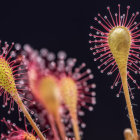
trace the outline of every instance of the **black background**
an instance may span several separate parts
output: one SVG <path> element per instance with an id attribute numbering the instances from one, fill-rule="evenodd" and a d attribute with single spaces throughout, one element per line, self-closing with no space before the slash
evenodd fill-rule
<path id="1" fill-rule="evenodd" d="M 96 97 L 97 103 L 95 107 L 93 112 L 86 111 L 86 116 L 85 114 L 84 120 L 88 126 L 84 130 L 84 140 L 123 140 L 123 129 L 130 127 L 129 120 L 127 116 L 127 112 L 125 109 L 125 102 L 123 93 L 120 98 L 116 98 L 117 90 L 111 90 L 110 87 L 115 77 L 113 76 L 108 76 L 105 74 L 101 74 L 97 68 L 98 62 L 94 62 L 92 54 L 89 50 L 89 46 L 88 42 L 89 38 L 88 34 L 90 33 L 89 26 L 95 24 L 93 19 L 99 11 L 103 15 L 109 15 L 105 7 L 110 6 L 112 13 L 118 12 L 118 8 L 117 6 L 120 2 L 122 11 L 126 10 L 127 5 L 131 5 L 130 13 L 135 12 L 140 9 L 140 4 L 139 0 L 102 0 L 68 1 L 53 0 L 39 1 L 31 1 L 0 1 L 0 39 L 3 41 L 14 42 L 23 44 L 27 43 L 31 44 L 35 48 L 39 49 L 45 47 L 52 51 L 56 53 L 60 50 L 63 50 L 67 52 L 68 57 L 75 57 L 78 59 L 78 63 L 86 62 L 88 67 L 91 68 L 95 77 L 94 80 L 97 86 L 96 91 L 97 96 Z M 10 115 L 7 114 L 7 109 L 0 108 L 0 119 L 4 116 L 8 119 L 8 118 L 20 126 L 23 126 L 21 122 L 18 122 L 18 113 L 13 113 Z M 139 90 L 134 91 L 135 95 L 134 103 L 138 105 L 140 99 Z M 140 121 L 140 107 L 136 106 L 134 109 L 134 114 L 136 114 L 136 118 Z M 3 125 L 0 124 L 0 132 L 3 132 Z M 140 21 L 140 15 L 137 19 L 137 21 Z M 1 104 L 2 102 L 2 96 L 1 98 Z M 137 128 L 140 128 L 139 124 Z"/>

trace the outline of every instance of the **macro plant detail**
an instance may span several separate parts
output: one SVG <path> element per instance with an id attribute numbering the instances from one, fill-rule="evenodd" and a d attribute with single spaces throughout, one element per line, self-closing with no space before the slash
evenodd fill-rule
<path id="1" fill-rule="evenodd" d="M 15 51 L 11 51 L 14 45 L 14 43 L 12 43 L 10 47 L 5 41 L 4 45 L 3 47 L 1 41 L 0 44 L 1 48 L 0 63 L 0 80 L 1 94 L 3 94 L 3 100 L 4 102 L 3 107 L 7 106 L 9 99 L 10 101 L 10 107 L 8 113 L 9 113 L 14 110 L 13 106 L 14 104 L 14 100 L 18 105 L 19 107 L 23 112 L 26 117 L 33 127 L 40 137 L 41 139 L 43 136 L 42 134 L 36 125 L 31 117 L 22 101 L 22 99 L 19 94 L 19 93 L 22 94 L 21 89 L 17 87 L 21 86 L 20 85 L 19 81 L 22 79 L 20 76 L 25 73 L 22 73 L 22 67 L 21 69 L 22 63 L 22 57 L 20 54 L 16 55 L 17 52 L 20 51 L 20 47 L 16 46 L 15 49 Z M 9 97 L 9 93 L 10 95 L 12 97 Z"/>
<path id="2" fill-rule="evenodd" d="M 52 130 L 55 139 L 60 135 L 63 139 L 63 134 L 61 135 L 62 129 L 66 134 L 71 137 L 73 136 L 70 129 L 73 129 L 76 140 L 80 139 L 79 127 L 78 126 L 79 120 L 77 115 L 84 115 L 84 112 L 81 110 L 83 106 L 91 111 L 93 110 L 92 103 L 93 105 L 96 103 L 95 98 L 95 92 L 92 90 L 97 86 L 88 81 L 93 78 L 93 76 L 90 69 L 85 70 L 85 63 L 84 63 L 78 67 L 75 67 L 76 59 L 70 58 L 66 60 L 66 53 L 62 51 L 58 52 L 57 59 L 54 54 L 45 49 L 40 50 L 40 56 L 38 52 L 34 50 L 29 46 L 25 46 L 24 54 L 25 56 L 25 64 L 28 68 L 28 75 L 29 83 L 27 82 L 30 88 L 31 94 L 34 98 L 35 102 L 33 106 L 31 105 L 26 105 L 30 108 L 34 107 L 39 110 L 38 104 L 41 104 L 45 110 L 46 113 L 37 111 L 34 112 L 39 116 L 43 116 L 45 120 L 46 119 L 45 115 L 48 117 L 48 120 Z M 60 123 L 57 123 L 59 117 L 59 119 L 63 120 L 63 126 L 60 125 Z M 82 127 L 85 127 L 85 123 L 80 122 Z M 57 130 L 54 121 L 57 124 L 59 132 L 59 134 Z M 34 85 L 33 79 L 37 79 L 36 81 L 36 85 Z M 53 112 L 58 113 L 56 117 Z M 44 121 L 44 126 L 46 126 L 46 121 Z M 29 96 L 27 92 L 26 97 Z M 70 127 L 72 123 L 73 128 Z M 53 87 L 53 93 L 51 92 Z M 44 101 L 41 99 L 45 99 Z M 47 107 L 45 107 L 45 103 Z M 36 92 L 37 93 L 31 93 Z M 44 116 L 42 114 L 46 114 L 44 115 Z M 42 118 L 43 117 L 37 117 Z"/>
<path id="3" fill-rule="evenodd" d="M 1 134 L 1 140 L 6 140 L 4 139 L 9 140 L 36 140 L 37 138 L 38 137 L 34 135 L 36 134 L 32 131 L 33 132 L 28 132 L 26 123 L 25 125 L 25 129 L 27 130 L 20 129 L 17 125 L 16 127 L 16 124 L 11 122 L 10 120 L 6 120 L 4 117 L 1 121 L 3 123 L 7 126 L 8 130 L 8 132 L 7 130 L 8 134 Z"/>
<path id="4" fill-rule="evenodd" d="M 49 121 L 54 135 L 54 139 L 59 139 L 59 134 L 61 138 L 63 140 L 64 140 L 66 136 L 65 133 L 63 124 L 61 121 L 60 113 L 61 103 L 59 90 L 57 80 L 53 75 L 48 75 L 46 72 L 46 70 L 44 66 L 43 68 L 41 57 L 39 56 L 37 51 L 33 50 L 30 46 L 26 45 L 25 44 L 25 49 L 23 53 L 24 53 L 25 57 L 24 61 L 25 67 L 29 68 L 28 69 L 27 76 L 28 82 L 27 80 L 27 85 L 31 92 L 31 94 L 34 98 L 36 102 L 35 102 L 36 104 L 40 103 L 40 104 L 45 111 L 45 112 L 49 115 L 47 116 Z M 31 105 L 32 107 L 32 104 L 29 104 L 29 109 Z M 57 129 L 58 128 L 58 132 L 60 133 L 57 133 Z M 28 95 L 30 93 L 27 93 L 27 97 Z M 55 127 L 55 122 L 56 124 L 57 125 Z M 45 124 L 44 125 L 45 127 Z"/>
<path id="5" fill-rule="evenodd" d="M 80 134 L 77 126 L 78 122 L 77 114 L 78 112 L 78 108 L 82 108 L 80 107 L 82 106 L 89 109 L 91 112 L 93 109 L 93 107 L 91 106 L 86 105 L 88 104 L 92 104 L 94 105 L 96 103 L 95 98 L 95 92 L 92 92 L 92 87 L 93 89 L 97 86 L 94 84 L 90 84 L 87 82 L 91 79 L 93 79 L 93 74 L 92 76 L 91 71 L 92 70 L 88 69 L 81 73 L 80 71 L 83 70 L 86 65 L 83 62 L 80 67 L 76 68 L 72 68 L 76 65 L 75 64 L 71 65 L 69 68 L 69 70 L 64 72 L 62 77 L 60 81 L 61 95 L 62 93 L 63 100 L 65 104 L 69 111 L 69 115 L 70 115 L 76 140 L 79 140 L 80 138 Z M 74 61 L 76 60 L 73 60 L 74 64 L 75 62 Z M 72 73 L 72 69 L 74 69 L 73 71 Z M 84 128 L 84 125 L 83 126 Z"/>
<path id="6" fill-rule="evenodd" d="M 94 19 L 94 25 L 90 27 L 89 39 L 90 49 L 94 56 L 93 60 L 98 64 L 97 69 L 102 73 L 106 73 L 109 77 L 114 76 L 114 79 L 109 79 L 101 76 L 94 68 L 93 64 L 88 60 L 89 56 L 85 47 L 83 32 L 87 33 L 87 30 L 83 30 L 85 25 L 84 18 L 88 19 L 95 10 L 102 9 L 107 1 L 95 1 L 83 3 L 74 2 L 74 8 L 71 3 L 66 3 L 67 7 L 60 2 L 51 4 L 47 1 L 48 5 L 44 4 L 44 7 L 35 2 L 30 5 L 28 0 L 28 4 L 24 5 L 19 2 L 16 11 L 1 17 L 3 26 L 7 17 L 12 16 L 18 17 L 16 28 L 19 29 L 22 21 L 21 31 L 14 31 L 13 37 L 18 34 L 21 39 L 21 43 L 28 41 L 35 43 L 33 47 L 28 44 L 23 45 L 11 43 L 11 46 L 6 42 L 0 42 L 0 104 L 0 140 L 80 140 L 84 139 L 89 140 L 120 140 L 124 138 L 124 140 L 140 140 L 139 125 L 139 121 L 135 117 L 139 117 L 139 95 L 135 95 L 135 91 L 139 92 L 140 84 L 138 77 L 140 73 L 140 23 L 136 21 L 140 12 L 131 13 L 130 6 L 125 7 L 124 12 L 120 4 L 112 9 L 108 6 L 106 11 L 108 15 L 103 16 L 100 12 Z M 72 55 L 77 55 L 81 59 L 85 59 L 86 63 L 81 62 L 76 58 L 69 58 L 65 51 L 58 51 L 60 46 L 65 49 Z M 111 96 L 106 95 L 106 91 L 109 95 L 111 91 L 105 88 L 110 83 L 110 90 L 119 98 L 117 100 Z M 92 114 L 87 111 L 93 111 L 96 103 L 96 92 L 99 92 L 97 98 L 99 102 L 95 112 Z M 13 32 L 12 22 L 7 21 L 6 26 Z M 99 85 L 97 89 L 94 80 L 94 74 Z M 15 9 L 11 6 L 6 8 L 5 13 L 9 8 L 11 12 Z M 39 44 L 50 46 L 42 49 Z M 89 69 L 87 64 L 91 65 L 93 69 Z M 12 35 L 6 31 L 4 35 Z M 23 12 L 18 6 L 23 6 Z M 117 8 L 117 13 L 111 12 Z M 127 112 L 128 120 L 124 114 Z M 51 48 L 54 52 L 47 50 Z M 121 3 L 125 5 L 126 1 Z M 16 18 L 10 17 L 11 20 Z M 15 16 L 19 12 L 19 16 Z M 1 35 L 3 31 L 1 27 Z M 28 40 L 30 36 L 32 40 Z M 24 32 L 24 27 L 27 28 Z M 120 105 L 117 111 L 118 104 Z M 95 74 L 91 71 L 94 70 Z M 61 8 L 59 4 L 63 6 Z"/>
<path id="7" fill-rule="evenodd" d="M 129 16 L 129 12 L 130 6 L 127 6 L 127 9 L 126 14 L 121 15 L 120 4 L 118 4 L 119 12 L 119 14 L 115 13 L 115 19 L 110 11 L 110 7 L 107 7 L 107 9 L 111 18 L 111 22 L 105 15 L 104 19 L 99 13 L 98 15 L 101 20 L 101 21 L 96 17 L 93 19 L 99 23 L 99 24 L 103 29 L 104 30 L 100 30 L 92 26 L 89 29 L 97 31 L 96 35 L 95 35 L 91 33 L 88 35 L 94 38 L 94 40 L 89 41 L 90 44 L 95 43 L 95 46 L 90 48 L 93 52 L 93 55 L 100 55 L 96 58 L 94 58 L 94 61 L 100 60 L 102 64 L 98 66 L 98 69 L 102 69 L 101 72 L 102 73 L 108 70 L 107 69 L 111 68 L 107 74 L 110 75 L 119 70 L 119 72 L 111 88 L 114 88 L 114 86 L 117 86 L 120 80 L 122 81 L 122 85 L 120 87 L 119 93 L 117 94 L 118 98 L 121 92 L 122 88 L 123 88 L 130 120 L 132 129 L 133 130 L 134 138 L 135 140 L 137 137 L 137 131 L 134 117 L 132 109 L 131 100 L 130 101 L 129 91 L 132 98 L 134 98 L 129 84 L 127 81 L 128 79 L 132 80 L 132 81 L 137 87 L 139 90 L 139 86 L 137 82 L 133 77 L 131 73 L 131 72 L 135 74 L 139 73 L 140 67 L 138 66 L 139 62 L 139 48 L 140 50 L 139 44 L 140 42 L 139 35 L 140 37 L 138 27 L 140 23 L 135 22 L 136 17 L 139 15 L 139 12 L 133 13 L 130 19 L 128 18 Z"/>

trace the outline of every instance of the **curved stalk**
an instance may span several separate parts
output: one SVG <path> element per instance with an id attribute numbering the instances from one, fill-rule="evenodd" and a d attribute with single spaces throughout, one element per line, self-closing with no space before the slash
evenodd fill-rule
<path id="1" fill-rule="evenodd" d="M 19 95 L 18 94 L 18 93 L 14 94 L 13 94 L 12 98 L 13 96 L 13 98 L 19 106 L 20 108 L 23 112 L 27 119 L 28 120 L 35 131 L 40 139 L 41 140 L 45 140 L 45 138 L 39 129 L 36 124 L 31 117 L 25 106 L 22 101 Z"/>
<path id="2" fill-rule="evenodd" d="M 132 129 L 134 137 L 134 140 L 137 140 L 137 136 L 138 137 L 136 125 L 133 112 L 130 98 L 129 93 L 127 79 L 127 74 L 125 69 L 124 71 L 120 72 L 121 77 L 122 81 L 122 82 L 124 93 L 125 98 L 127 106 L 129 116 Z"/>

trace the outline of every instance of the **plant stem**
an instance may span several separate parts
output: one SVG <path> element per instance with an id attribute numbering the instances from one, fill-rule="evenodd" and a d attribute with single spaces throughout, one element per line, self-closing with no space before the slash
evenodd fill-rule
<path id="1" fill-rule="evenodd" d="M 66 138 L 65 131 L 62 123 L 60 117 L 58 113 L 57 112 L 55 119 L 56 117 L 56 123 L 60 134 L 61 140 L 65 140 Z"/>
<path id="2" fill-rule="evenodd" d="M 132 107 L 130 98 L 129 93 L 127 79 L 127 73 L 125 72 L 126 70 L 122 71 L 120 73 L 122 81 L 123 88 L 126 102 L 129 116 L 132 129 L 134 137 L 134 140 L 137 140 L 138 134 L 137 135 L 137 130 L 134 117 Z"/>
<path id="3" fill-rule="evenodd" d="M 31 117 L 25 106 L 22 101 L 19 95 L 18 94 L 17 92 L 16 94 L 15 94 L 12 96 L 13 98 L 19 106 L 20 108 L 23 112 L 26 117 L 35 131 L 40 139 L 41 140 L 45 140 L 45 138 L 39 129 L 36 124 Z"/>
<path id="4" fill-rule="evenodd" d="M 75 138 L 76 140 L 80 140 L 79 129 L 77 121 L 78 120 L 72 117 L 71 121 L 72 119 L 72 123 L 75 136 Z"/>
<path id="5" fill-rule="evenodd" d="M 54 139 L 55 140 L 59 140 L 59 137 L 57 133 L 54 120 L 52 116 L 53 115 L 48 114 L 50 115 L 48 116 L 51 127 L 52 131 L 53 131 Z"/>

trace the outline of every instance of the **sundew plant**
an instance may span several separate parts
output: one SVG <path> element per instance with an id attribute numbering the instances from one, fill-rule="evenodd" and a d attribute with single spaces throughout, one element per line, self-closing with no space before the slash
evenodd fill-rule
<path id="1" fill-rule="evenodd" d="M 133 107 L 131 102 L 134 98 L 134 89 L 140 89 L 140 82 L 136 79 L 136 75 L 140 74 L 140 39 L 139 18 L 139 12 L 131 13 L 129 5 L 123 13 L 122 10 L 123 5 L 118 4 L 116 13 L 108 6 L 106 10 L 108 14 L 107 16 L 97 12 L 97 17 L 94 17 L 93 23 L 90 27 L 89 38 L 89 45 L 87 39 L 86 42 L 85 47 L 89 53 L 82 56 L 83 45 L 81 48 L 82 40 L 80 37 L 79 46 L 74 46 L 74 50 L 68 47 L 72 44 L 65 39 L 67 38 L 62 39 L 66 47 L 60 47 L 59 42 L 56 38 L 60 40 L 59 36 L 52 36 L 48 30 L 47 34 L 49 34 L 52 46 L 42 47 L 38 46 L 38 40 L 33 40 L 38 49 L 35 48 L 28 44 L 21 45 L 20 43 L 11 43 L 10 45 L 6 42 L 0 42 L 0 97 L 2 101 L 1 105 L 3 110 L 0 113 L 0 140 L 80 140 L 84 139 L 89 140 L 89 136 L 84 136 L 84 132 L 88 131 L 93 124 L 93 122 L 96 123 L 95 119 L 89 112 L 97 109 L 98 111 L 92 114 L 102 112 L 99 119 L 97 115 L 98 125 L 95 126 L 96 131 L 93 130 L 93 137 L 95 133 L 99 135 L 105 134 L 102 129 L 108 130 L 108 125 L 112 120 L 107 121 L 104 119 L 106 114 L 102 114 L 108 109 L 104 107 L 106 110 L 95 108 L 96 103 L 96 99 L 100 93 L 99 92 L 96 98 L 96 83 L 93 78 L 99 78 L 95 71 L 97 69 L 93 67 L 93 62 L 89 58 L 90 56 L 89 47 L 94 56 L 92 56 L 95 62 L 98 66 L 98 70 L 102 73 L 107 73 L 113 83 L 108 89 L 115 93 L 117 97 L 124 96 L 131 128 L 124 130 L 124 140 L 138 140 L 139 136 L 135 116 L 133 112 Z M 72 32 L 71 41 L 75 36 L 77 40 L 77 37 L 72 31 L 68 30 L 71 27 L 66 26 L 68 31 L 64 36 L 70 36 Z M 80 25 L 76 24 L 76 32 L 80 29 L 81 34 L 83 30 L 80 27 L 84 26 L 84 23 L 80 23 Z M 58 32 L 57 28 L 64 26 L 55 24 L 55 32 L 61 34 L 62 29 Z M 59 13 L 59 22 L 61 23 L 62 18 L 60 18 L 62 13 L 67 17 L 65 11 Z M 54 51 L 52 47 L 55 40 L 58 44 Z M 44 20 L 46 18 L 48 23 L 54 24 L 53 21 L 43 16 Z M 77 15 L 74 13 L 74 18 L 70 19 L 70 21 L 80 21 L 75 19 Z M 107 122 L 105 126 L 100 126 L 99 122 Z M 79 10 L 81 16 L 86 14 L 81 12 L 82 8 L 78 5 L 81 9 Z M 113 110 L 112 102 L 111 100 L 107 100 L 112 108 Z M 106 84 L 101 81 L 100 83 L 102 88 Z M 46 23 L 40 20 L 41 25 L 46 24 Z M 92 137 L 91 140 L 101 140 Z M 45 8 L 40 7 L 43 13 Z M 70 6 L 71 12 L 75 11 Z M 72 57 L 68 55 L 72 51 Z M 65 50 L 68 45 L 67 54 Z M 43 27 L 43 32 L 47 31 Z M 78 53 L 74 53 L 77 48 Z M 112 135 L 109 131 L 107 135 Z M 55 5 L 53 4 L 54 11 L 55 10 Z M 31 26 L 34 26 L 38 20 Z M 111 76 L 116 78 L 112 80 Z M 33 12 L 36 17 L 38 15 Z M 92 65 L 89 67 L 90 61 Z M 99 105 L 103 105 L 99 101 Z M 123 124 L 118 124 L 123 127 Z M 92 124 L 88 124 L 89 121 Z M 50 51 L 52 48 L 53 52 Z M 102 89 L 100 91 L 104 92 Z M 56 10 L 55 13 L 57 15 Z"/>
<path id="2" fill-rule="evenodd" d="M 2 134 L 1 137 L 3 139 L 5 138 L 10 139 L 10 137 L 21 138 L 24 140 L 27 138 L 30 140 L 37 138 L 41 139 L 51 139 L 58 140 L 73 139 L 80 140 L 82 136 L 82 128 L 87 127 L 80 117 L 85 115 L 83 108 L 87 109 L 90 111 L 94 110 L 92 106 L 96 104 L 95 95 L 96 95 L 94 90 L 97 86 L 92 82 L 93 76 L 91 69 L 86 69 L 86 64 L 84 63 L 78 66 L 76 66 L 77 59 L 73 58 L 67 58 L 66 53 L 62 51 L 58 52 L 57 56 L 53 53 L 44 48 L 39 51 L 34 49 L 28 45 L 24 45 L 24 50 L 22 50 L 20 54 L 16 54 L 22 61 L 22 66 L 20 69 L 21 72 L 17 71 L 16 75 L 17 75 L 21 78 L 17 80 L 19 85 L 20 83 L 19 91 L 24 91 L 24 94 L 20 95 L 23 100 L 22 104 L 29 110 L 35 121 L 38 124 L 40 129 L 38 134 L 35 126 L 38 126 L 31 123 L 29 124 L 33 127 L 32 132 L 28 131 L 26 122 L 26 131 L 21 129 L 17 126 L 13 126 L 11 122 L 5 120 L 5 117 L 1 122 L 5 123 L 9 129 L 7 134 Z M 16 48 L 21 48 L 21 44 L 16 44 Z M 43 134 L 44 131 L 48 133 Z M 26 120 L 26 118 L 23 119 Z"/>
<path id="3" fill-rule="evenodd" d="M 82 63 L 79 67 L 76 67 L 76 59 L 70 58 L 66 59 L 66 53 L 62 51 L 58 52 L 57 58 L 54 53 L 50 52 L 44 48 L 40 51 L 40 53 L 32 49 L 29 45 L 25 45 L 24 48 L 25 60 L 25 64 L 28 68 L 28 73 L 29 85 L 31 89 L 31 93 L 34 98 L 36 103 L 40 101 L 43 107 L 47 110 L 48 114 L 48 118 L 53 129 L 55 136 L 54 134 L 55 140 L 58 136 L 54 122 L 56 122 L 57 125 L 61 134 L 61 138 L 65 138 L 63 133 L 66 131 L 67 135 L 74 136 L 70 132 L 69 127 L 71 123 L 75 138 L 78 140 L 80 139 L 80 134 L 78 124 L 79 123 L 81 127 L 85 127 L 85 123 L 81 123 L 78 116 L 83 114 L 82 108 L 86 108 L 90 111 L 92 111 L 93 107 L 92 105 L 96 104 L 94 88 L 97 86 L 91 82 L 93 78 L 93 74 L 91 74 L 91 70 L 86 68 L 86 64 Z M 60 121 L 61 117 L 64 123 L 64 127 Z M 27 93 L 25 97 L 27 97 L 29 93 Z"/>
<path id="4" fill-rule="evenodd" d="M 91 25 L 90 29 L 98 32 L 94 33 L 90 33 L 89 36 L 94 38 L 88 42 L 91 44 L 95 43 L 95 45 L 91 47 L 92 52 L 93 50 L 93 55 L 98 55 L 98 57 L 94 58 L 94 62 L 100 60 L 101 64 L 98 67 L 98 69 L 101 69 L 101 73 L 107 72 L 108 75 L 112 75 L 114 72 L 118 71 L 118 73 L 114 82 L 111 88 L 113 88 L 118 85 L 120 79 L 122 84 L 121 84 L 119 92 L 117 95 L 118 98 L 122 90 L 123 90 L 127 106 L 129 116 L 132 129 L 133 130 L 134 138 L 136 140 L 138 135 L 132 108 L 130 97 L 131 96 L 132 100 L 134 97 L 129 84 L 128 79 L 130 79 L 135 85 L 138 89 L 140 88 L 137 82 L 132 75 L 133 73 L 135 74 L 139 74 L 139 70 L 140 68 L 138 64 L 139 64 L 139 51 L 140 47 L 139 46 L 140 42 L 139 35 L 139 31 L 138 27 L 140 23 L 135 22 L 137 16 L 139 15 L 139 12 L 133 13 L 132 16 L 129 12 L 130 6 L 127 6 L 126 14 L 122 14 L 120 8 L 120 4 L 118 4 L 118 12 L 117 14 L 116 12 L 114 17 L 111 12 L 110 7 L 107 7 L 107 9 L 111 18 L 111 20 L 109 20 L 107 16 L 102 16 L 99 12 L 98 15 L 99 18 L 95 17 L 94 20 L 98 22 L 98 23 L 101 27 L 101 29 L 97 29 L 96 27 L 92 26 Z"/>

